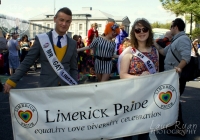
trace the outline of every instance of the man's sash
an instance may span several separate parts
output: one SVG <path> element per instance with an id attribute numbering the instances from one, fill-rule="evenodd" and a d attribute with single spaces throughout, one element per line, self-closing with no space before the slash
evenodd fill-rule
<path id="1" fill-rule="evenodd" d="M 120 64 L 121 60 L 124 55 L 125 54 L 130 51 L 133 55 L 137 57 L 143 61 L 149 72 L 149 73 L 153 74 L 156 73 L 156 69 L 154 63 L 147 57 L 143 54 L 144 53 L 139 52 L 136 48 L 134 52 L 132 48 L 133 47 L 127 47 L 122 53 L 119 57 L 118 62 L 118 70 L 120 73 Z"/>
<path id="2" fill-rule="evenodd" d="M 77 85 L 77 82 L 65 71 L 64 66 L 60 63 L 55 54 L 51 43 L 47 34 L 45 33 L 41 34 L 39 34 L 37 35 L 40 42 L 42 48 L 46 56 L 46 57 L 48 60 L 53 69 L 60 78 L 64 81 L 70 85 Z"/>

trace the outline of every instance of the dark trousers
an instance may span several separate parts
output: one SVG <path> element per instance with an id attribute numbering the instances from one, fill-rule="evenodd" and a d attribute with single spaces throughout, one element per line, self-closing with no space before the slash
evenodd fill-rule
<path id="1" fill-rule="evenodd" d="M 186 84 L 186 80 L 185 79 L 181 79 L 180 77 L 179 82 L 180 97 L 182 95 L 185 89 Z M 178 121 L 180 121 L 181 125 L 184 124 L 182 117 L 182 109 L 180 101 L 179 103 L 179 108 L 178 117 Z"/>
<path id="2" fill-rule="evenodd" d="M 149 136 L 149 133 L 146 133 L 137 135 L 138 136 L 138 140 L 148 140 Z M 123 137 L 123 140 L 132 140 L 132 136 L 128 136 L 130 137 Z"/>
<path id="3" fill-rule="evenodd" d="M 181 78 L 179 80 L 179 84 L 180 96 L 182 95 L 185 89 L 186 84 L 186 80 Z"/>
<path id="4" fill-rule="evenodd" d="M 179 107 L 178 118 L 177 123 L 167 129 L 178 129 L 174 127 L 176 127 L 176 125 L 180 128 L 182 128 L 183 123 L 184 124 L 182 116 L 182 106 L 180 102 L 179 103 Z M 180 77 L 179 82 L 180 97 L 182 95 L 185 89 L 186 84 L 186 80 L 185 79 L 181 79 Z"/>
<path id="5" fill-rule="evenodd" d="M 9 57 L 9 52 L 5 52 L 4 54 L 3 52 L 4 58 L 4 73 L 7 73 L 9 76 L 10 71 L 9 73 L 9 62 L 8 55 Z"/>

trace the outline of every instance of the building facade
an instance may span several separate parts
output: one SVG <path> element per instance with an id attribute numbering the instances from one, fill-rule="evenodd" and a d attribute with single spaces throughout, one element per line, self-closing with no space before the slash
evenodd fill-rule
<path id="1" fill-rule="evenodd" d="M 123 17 L 114 16 L 112 15 L 99 10 L 93 10 L 92 7 L 83 7 L 82 10 L 78 11 L 72 11 L 73 14 L 72 19 L 73 19 L 70 27 L 68 33 L 68 35 L 72 37 L 74 35 L 81 35 L 84 39 L 87 35 L 87 33 L 93 23 L 97 23 L 98 25 L 98 31 L 100 35 L 103 34 L 105 26 L 108 22 L 115 22 L 119 24 L 123 24 L 125 27 L 126 32 L 129 33 L 129 27 L 131 22 L 127 16 Z M 52 14 L 44 14 L 46 15 L 41 15 L 36 17 L 29 20 L 31 24 L 29 28 L 30 33 L 31 37 L 33 37 L 37 34 L 42 33 L 47 31 L 44 27 L 50 28 L 54 28 L 54 20 L 53 22 L 54 15 Z"/>

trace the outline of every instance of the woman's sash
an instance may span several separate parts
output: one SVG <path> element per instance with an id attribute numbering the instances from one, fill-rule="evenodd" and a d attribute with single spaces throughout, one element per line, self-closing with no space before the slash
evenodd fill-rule
<path id="1" fill-rule="evenodd" d="M 156 73 L 156 69 L 154 63 L 147 57 L 136 49 L 135 50 L 134 52 L 132 48 L 133 47 L 127 47 L 120 55 L 118 61 L 118 71 L 120 74 L 120 66 L 121 60 L 125 53 L 126 54 L 128 52 L 130 52 L 135 56 L 142 60 L 147 68 L 149 72 L 149 73 L 153 74 Z"/>

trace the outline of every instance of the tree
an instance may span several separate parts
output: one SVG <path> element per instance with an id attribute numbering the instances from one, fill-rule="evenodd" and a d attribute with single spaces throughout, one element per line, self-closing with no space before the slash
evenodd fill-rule
<path id="1" fill-rule="evenodd" d="M 152 28 L 160 28 L 160 23 L 157 21 L 151 24 Z"/>
<path id="2" fill-rule="evenodd" d="M 190 23 L 190 33 L 192 36 L 190 37 L 194 38 L 194 34 L 196 37 L 197 33 L 196 35 L 197 31 L 195 27 L 195 34 L 192 33 L 192 24 L 194 20 L 196 24 L 197 23 L 200 23 L 200 0 L 160 0 L 160 1 L 162 4 L 163 8 L 167 10 L 168 11 L 172 12 L 178 16 L 180 15 L 184 15 L 187 23 Z"/>
<path id="3" fill-rule="evenodd" d="M 192 39 L 199 38 L 200 36 L 200 28 L 195 28 L 192 33 Z"/>
<path id="4" fill-rule="evenodd" d="M 172 12 L 178 16 L 181 15 L 188 14 L 192 14 L 193 18 L 193 21 L 197 22 L 200 21 L 200 0 L 160 0 L 160 1 L 162 4 L 163 8 L 167 10 L 168 11 Z"/>
<path id="5" fill-rule="evenodd" d="M 170 29 L 171 23 L 167 23 L 163 24 L 158 22 L 157 20 L 156 22 L 155 22 L 151 24 L 152 28 L 159 28 Z"/>

